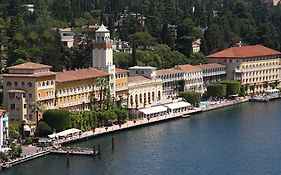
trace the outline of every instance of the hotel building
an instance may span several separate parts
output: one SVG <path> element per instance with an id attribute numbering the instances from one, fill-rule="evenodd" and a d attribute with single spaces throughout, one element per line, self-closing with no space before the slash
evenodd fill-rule
<path id="1" fill-rule="evenodd" d="M 225 65 L 227 74 L 226 78 L 229 79 L 237 80 L 243 85 L 249 86 L 247 93 L 257 93 L 262 92 L 271 85 L 275 84 L 279 85 L 280 81 L 280 57 L 281 53 L 261 45 L 253 45 L 255 46 L 250 46 L 234 47 L 226 49 L 208 56 L 211 62 Z"/>

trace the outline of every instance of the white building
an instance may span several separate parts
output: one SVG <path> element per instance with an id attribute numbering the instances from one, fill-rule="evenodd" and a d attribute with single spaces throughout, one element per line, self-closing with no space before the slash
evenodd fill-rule
<path id="1" fill-rule="evenodd" d="M 206 89 L 206 85 L 207 85 L 211 83 L 216 83 L 224 80 L 226 76 L 226 66 L 221 64 L 213 63 L 208 63 L 210 64 L 205 64 L 197 65 L 195 66 L 201 69 L 202 69 L 203 75 L 203 80 L 204 86 Z"/>
<path id="2" fill-rule="evenodd" d="M 162 69 L 164 70 L 159 70 L 156 72 L 157 78 L 161 79 L 162 80 L 163 88 L 163 98 L 165 99 L 169 99 L 177 96 L 180 89 L 180 81 L 183 80 L 184 82 L 184 72 L 180 70 L 176 69 Z"/>
<path id="3" fill-rule="evenodd" d="M 216 63 L 222 64 L 226 66 L 226 71 L 227 73 L 226 78 L 236 80 L 247 87 L 248 91 L 247 93 L 258 93 L 262 92 L 266 89 L 280 84 L 280 58 L 281 52 L 265 47 L 261 45 L 255 45 L 253 46 L 248 46 L 234 47 L 223 50 L 208 56 L 211 62 Z"/>
<path id="4" fill-rule="evenodd" d="M 180 65 L 175 67 L 174 69 L 179 70 L 181 70 L 184 74 L 185 87 L 184 90 L 187 91 L 193 91 L 197 92 L 202 93 L 204 92 L 203 87 L 203 73 L 202 69 L 192 65 L 187 64 L 185 65 Z"/>
<path id="5" fill-rule="evenodd" d="M 116 86 L 115 79 L 115 66 L 113 63 L 113 55 L 112 42 L 110 38 L 110 31 L 102 24 L 98 30 L 97 29 L 95 37 L 95 41 L 93 44 L 93 67 L 102 70 L 111 74 L 111 75 L 109 79 L 110 87 L 110 91 L 112 95 L 112 97 L 116 97 L 115 90 Z"/>
<path id="6" fill-rule="evenodd" d="M 74 45 L 74 38 L 75 34 L 76 33 L 72 32 L 71 28 L 66 28 L 62 29 L 59 29 L 60 37 L 61 37 L 61 41 L 63 44 L 63 45 L 68 47 L 69 48 L 73 47 Z"/>
<path id="7" fill-rule="evenodd" d="M 148 78 L 156 78 L 156 72 L 157 68 L 149 66 L 133 66 L 135 67 L 130 67 L 129 70 L 129 76 L 132 77 L 130 76 L 135 76 L 139 75 L 144 76 Z"/>
<path id="8" fill-rule="evenodd" d="M 8 131 L 8 113 L 4 110 L 0 110 L 0 150 L 1 152 L 1 148 L 2 148 L 8 145 L 9 134 Z"/>

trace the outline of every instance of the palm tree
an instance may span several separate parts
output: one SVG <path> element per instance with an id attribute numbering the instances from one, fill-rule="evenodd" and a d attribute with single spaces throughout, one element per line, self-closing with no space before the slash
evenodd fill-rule
<path id="1" fill-rule="evenodd" d="M 37 101 L 33 103 L 31 112 L 34 113 L 35 113 L 36 117 L 36 129 L 38 127 L 39 117 L 39 111 L 41 114 L 42 110 L 42 102 L 41 101 Z"/>

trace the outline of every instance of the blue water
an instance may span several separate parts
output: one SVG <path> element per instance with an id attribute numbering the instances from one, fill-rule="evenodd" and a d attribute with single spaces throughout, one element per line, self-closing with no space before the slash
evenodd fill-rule
<path id="1" fill-rule="evenodd" d="M 281 100 L 268 103 L 249 103 L 194 115 L 189 119 L 180 119 L 158 124 L 126 131 L 114 134 L 116 143 L 114 152 L 111 151 L 111 135 L 101 137 L 74 144 L 75 146 L 90 147 L 94 145 L 101 144 L 101 156 L 93 158 L 91 157 L 71 157 L 69 165 L 67 165 L 65 156 L 59 156 L 51 155 L 13 167 L 2 174 L 11 175 L 101 175 L 165 175 L 182 175 L 184 174 L 197 175 L 274 175 L 281 174 Z"/>

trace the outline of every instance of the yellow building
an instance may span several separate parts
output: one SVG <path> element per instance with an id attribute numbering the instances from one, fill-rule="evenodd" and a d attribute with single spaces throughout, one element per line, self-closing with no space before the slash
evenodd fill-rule
<path id="1" fill-rule="evenodd" d="M 32 112 L 32 106 L 38 101 L 42 102 L 42 110 L 53 109 L 64 109 L 73 111 L 88 110 L 90 104 L 104 98 L 100 92 L 108 86 L 109 73 L 92 68 L 75 70 L 56 73 L 50 71 L 51 66 L 33 63 L 24 63 L 16 66 L 8 67 L 8 73 L 3 75 L 3 83 L 4 81 L 3 92 L 4 96 L 3 101 L 4 106 L 10 114 L 10 120 L 18 122 L 24 120 L 30 123 L 36 123 L 36 118 L 34 112 Z M 43 116 L 39 113 L 39 119 Z"/>
<path id="2" fill-rule="evenodd" d="M 47 108 L 47 104 L 54 106 L 55 90 L 55 73 L 50 71 L 51 66 L 33 63 L 26 63 L 6 68 L 8 69 L 8 73 L 3 75 L 3 104 L 9 113 L 11 121 L 20 121 L 25 120 L 31 122 L 35 122 L 36 118 L 34 113 L 32 113 L 32 105 L 38 100 L 42 101 L 43 108 Z M 43 115 L 39 114 L 39 118 Z"/>
<path id="3" fill-rule="evenodd" d="M 89 110 L 90 104 L 94 101 L 99 101 L 103 97 L 100 92 L 107 86 L 109 74 L 103 71 L 92 68 L 86 69 L 80 69 L 62 72 L 56 74 L 56 106 L 60 109 L 64 109 L 72 111 Z"/>
<path id="4" fill-rule="evenodd" d="M 256 45 L 254 46 L 250 46 L 234 47 L 212 54 L 208 56 L 211 62 L 219 63 L 226 66 L 226 79 L 232 79 L 240 81 L 240 83 L 249 87 L 247 93 L 257 93 L 262 92 L 266 89 L 271 88 L 270 86 L 279 85 L 280 81 L 280 57 L 281 53 L 277 51 L 265 47 L 260 45 Z"/>
<path id="5" fill-rule="evenodd" d="M 117 68 L 115 74 L 116 78 L 115 76 L 116 92 L 116 96 L 117 100 L 122 98 L 122 104 L 127 104 L 128 94 L 128 71 L 124 69 Z"/>

